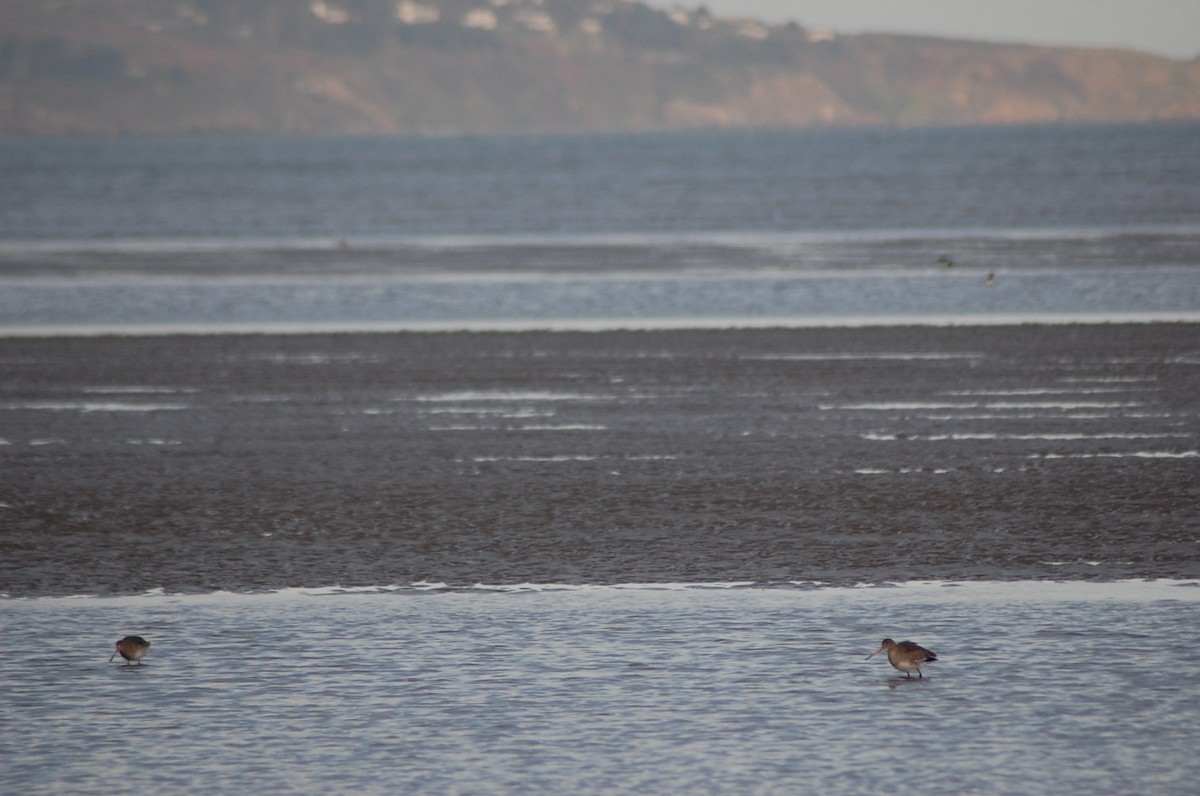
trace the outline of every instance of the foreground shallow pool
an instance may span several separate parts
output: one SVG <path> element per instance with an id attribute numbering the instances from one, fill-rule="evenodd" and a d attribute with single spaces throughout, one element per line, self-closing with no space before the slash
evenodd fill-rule
<path id="1" fill-rule="evenodd" d="M 3 631 L 0 780 L 8 792 L 75 793 L 120 790 L 471 793 L 693 792 L 704 793 L 867 792 L 915 780 L 928 793 L 1191 793 L 1200 770 L 1200 671 L 1193 659 L 1200 633 L 1200 584 L 1188 580 L 1114 583 L 923 583 L 843 589 L 800 584 L 769 589 L 730 584 L 587 586 L 527 585 L 449 589 L 435 584 L 369 589 L 288 590 L 268 593 L 0 600 Z M 880 657 L 864 660 L 884 636 L 914 639 L 941 655 L 924 680 L 907 680 Z M 107 662 L 115 640 L 132 632 L 147 637 L 153 646 L 141 666 Z"/>

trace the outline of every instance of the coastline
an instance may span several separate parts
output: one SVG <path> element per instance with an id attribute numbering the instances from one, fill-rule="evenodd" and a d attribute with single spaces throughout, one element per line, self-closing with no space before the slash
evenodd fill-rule
<path id="1" fill-rule="evenodd" d="M 0 608 L 60 608 L 82 600 L 95 607 L 146 608 L 157 605 L 191 606 L 264 605 L 330 598 L 452 596 L 552 595 L 562 593 L 593 595 L 603 599 L 626 594 L 642 594 L 670 600 L 671 596 L 699 592 L 752 592 L 761 600 L 763 592 L 777 593 L 783 603 L 801 596 L 806 604 L 825 601 L 844 601 L 937 604 L 949 599 L 959 602 L 1002 602 L 1009 605 L 1016 603 L 1089 602 L 1145 603 L 1167 601 L 1200 602 L 1200 581 L 1193 579 L 1124 579 L 1109 581 L 1023 580 L 1011 581 L 922 581 L 871 583 L 837 586 L 807 582 L 764 584 L 741 582 L 571 584 L 558 583 L 477 584 L 455 588 L 443 583 L 414 583 L 406 585 L 289 587 L 268 591 L 167 592 L 160 588 L 137 594 L 113 595 L 77 594 L 54 596 L 13 597 L 0 593 Z"/>
<path id="2" fill-rule="evenodd" d="M 1016 313 L 989 315 L 860 316 L 742 317 L 632 319 L 612 318 L 599 319 L 416 321 L 344 322 L 299 322 L 94 324 L 58 324 L 0 325 L 0 338 L 134 337 L 278 335 L 292 336 L 423 333 L 436 334 L 467 332 L 478 333 L 633 332 L 684 331 L 845 328 L 928 327 L 986 328 L 1010 326 L 1032 326 L 1200 324 L 1200 311 L 1194 312 L 1060 313 Z"/>

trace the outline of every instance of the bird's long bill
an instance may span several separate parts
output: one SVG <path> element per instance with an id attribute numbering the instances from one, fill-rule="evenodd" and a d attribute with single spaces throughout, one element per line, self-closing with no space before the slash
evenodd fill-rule
<path id="1" fill-rule="evenodd" d="M 885 647 L 880 646 L 876 651 L 867 656 L 866 661 L 873 657 L 877 654 L 884 651 Z"/>
<path id="2" fill-rule="evenodd" d="M 110 662 L 109 660 L 110 664 L 117 654 L 117 653 L 115 650 L 111 657 L 110 655 Z"/>

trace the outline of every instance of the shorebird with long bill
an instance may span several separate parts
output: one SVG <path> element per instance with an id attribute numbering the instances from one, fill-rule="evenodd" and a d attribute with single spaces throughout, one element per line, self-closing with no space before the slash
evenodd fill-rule
<path id="1" fill-rule="evenodd" d="M 923 675 L 920 670 L 924 665 L 938 661 L 937 654 L 911 641 L 906 640 L 898 643 L 890 638 L 885 638 L 878 649 L 866 658 L 869 659 L 877 654 L 886 650 L 889 662 L 893 668 L 906 673 L 906 678 L 911 679 L 911 671 L 917 671 L 919 679 L 923 679 Z"/>
<path id="2" fill-rule="evenodd" d="M 150 647 L 150 642 L 139 636 L 127 636 L 116 642 L 114 652 L 110 659 L 110 663 L 118 654 L 126 660 L 126 665 L 130 665 L 135 660 L 141 666 L 141 660 L 146 654 Z"/>

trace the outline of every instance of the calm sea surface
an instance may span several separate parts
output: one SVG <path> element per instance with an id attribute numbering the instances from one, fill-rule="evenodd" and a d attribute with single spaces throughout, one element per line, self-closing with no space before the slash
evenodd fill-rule
<path id="1" fill-rule="evenodd" d="M 0 791 L 6 793 L 191 792 L 533 793 L 879 793 L 907 781 L 927 793 L 1192 794 L 1200 777 L 1200 491 L 1200 124 L 1015 129 L 427 139 L 0 139 Z M 923 679 L 907 680 L 872 652 L 884 636 L 918 641 L 941 655 Z M 114 640 L 132 633 L 153 643 L 143 666 L 107 663 Z"/>
<path id="2" fill-rule="evenodd" d="M 0 192 L 0 325 L 13 332 L 106 330 L 565 327 L 862 323 L 872 319 L 937 320 L 1078 317 L 1193 317 L 1200 306 L 1200 125 L 1012 129 L 425 139 L 302 139 L 234 138 L 0 141 L 4 177 Z"/>

